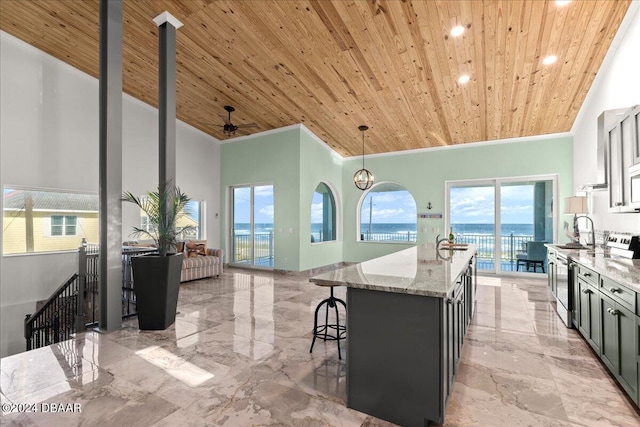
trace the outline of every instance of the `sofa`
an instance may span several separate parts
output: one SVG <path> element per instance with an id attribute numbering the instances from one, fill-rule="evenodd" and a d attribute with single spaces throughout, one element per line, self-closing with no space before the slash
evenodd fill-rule
<path id="1" fill-rule="evenodd" d="M 183 262 L 180 281 L 183 282 L 199 279 L 207 277 L 218 276 L 223 273 L 223 250 L 207 248 L 205 254 L 200 254 L 191 257 L 185 256 Z"/>
<path id="2" fill-rule="evenodd" d="M 190 241 L 186 242 L 179 242 L 177 248 L 177 252 L 182 252 L 184 256 L 181 273 L 180 283 L 208 277 L 219 276 L 223 271 L 223 255 L 224 253 L 222 249 L 216 249 L 206 248 L 206 241 Z M 152 243 L 133 241 L 123 242 L 123 249 L 146 248 L 156 247 Z"/>

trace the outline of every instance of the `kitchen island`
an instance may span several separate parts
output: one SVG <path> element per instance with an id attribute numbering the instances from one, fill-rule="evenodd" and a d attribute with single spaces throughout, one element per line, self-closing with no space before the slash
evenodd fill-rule
<path id="1" fill-rule="evenodd" d="M 434 244 L 421 245 L 378 258 L 312 277 L 310 281 L 318 284 L 347 286 L 347 406 L 360 411 L 403 426 L 423 426 L 433 423 L 440 424 L 444 422 L 446 404 L 454 381 L 467 327 L 474 313 L 475 283 L 474 265 L 476 249 L 473 245 L 457 250 L 442 249 L 436 252 Z"/>

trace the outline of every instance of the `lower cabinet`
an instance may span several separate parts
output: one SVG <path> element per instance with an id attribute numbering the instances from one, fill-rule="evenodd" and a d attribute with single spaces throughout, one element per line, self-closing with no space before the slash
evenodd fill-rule
<path id="1" fill-rule="evenodd" d="M 574 300 L 576 305 L 577 321 L 577 328 L 596 352 L 600 355 L 600 300 L 599 291 L 591 286 L 583 280 L 578 277 L 574 285 L 577 296 Z"/>
<path id="2" fill-rule="evenodd" d="M 574 262 L 570 262 L 570 272 L 571 276 L 570 281 L 573 285 L 572 290 L 572 294 L 571 298 L 572 302 L 572 313 L 571 318 L 573 326 L 577 329 L 579 329 L 581 310 L 581 300 L 579 287 L 578 282 L 577 266 Z"/>
<path id="3" fill-rule="evenodd" d="M 640 404 L 640 294 L 582 265 L 574 260 L 573 291 L 573 324 L 601 359 L 623 388 L 636 404 Z M 549 271 L 549 282 L 552 287 L 553 272 L 550 264 Z"/>
<path id="4" fill-rule="evenodd" d="M 600 293 L 600 315 L 602 331 L 601 338 L 601 357 L 603 361 L 633 400 L 638 404 L 638 320 L 635 314 L 603 293 Z"/>
<path id="5" fill-rule="evenodd" d="M 475 285 L 473 278 L 473 269 L 470 267 L 462 277 L 459 284 L 452 294 L 451 298 L 447 299 L 443 304 L 444 310 L 444 325 L 445 329 L 443 335 L 445 339 L 444 347 L 444 367 L 446 371 L 443 380 L 446 390 L 445 404 L 451 391 L 458 369 L 458 364 L 460 360 L 466 332 L 474 313 Z"/>

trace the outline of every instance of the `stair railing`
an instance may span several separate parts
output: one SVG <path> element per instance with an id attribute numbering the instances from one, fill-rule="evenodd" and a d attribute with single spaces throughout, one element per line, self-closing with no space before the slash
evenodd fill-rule
<path id="1" fill-rule="evenodd" d="M 59 287 L 40 309 L 32 315 L 28 314 L 25 317 L 25 321 L 24 330 L 27 350 L 38 348 L 69 339 L 76 332 L 77 322 L 78 303 L 80 292 L 80 282 L 78 274 L 74 273 L 63 285 Z"/>

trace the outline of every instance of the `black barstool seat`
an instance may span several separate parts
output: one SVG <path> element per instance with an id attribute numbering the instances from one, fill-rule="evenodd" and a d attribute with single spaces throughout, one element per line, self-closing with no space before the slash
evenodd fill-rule
<path id="1" fill-rule="evenodd" d="M 310 354 L 312 352 L 316 338 L 320 338 L 326 341 L 328 340 L 337 342 L 339 359 L 341 359 L 340 341 L 346 339 L 346 324 L 340 324 L 340 316 L 338 308 L 338 304 L 341 304 L 344 308 L 346 317 L 346 303 L 342 300 L 334 296 L 333 287 L 336 285 L 330 285 L 318 284 L 316 285 L 330 287 L 330 297 L 321 301 L 318 305 L 315 311 L 313 334 L 313 338 L 310 350 Z M 325 306 L 325 320 L 324 324 L 318 324 L 318 316 L 320 311 L 323 306 Z M 329 310 L 334 308 L 336 316 L 335 324 L 329 324 Z"/>

